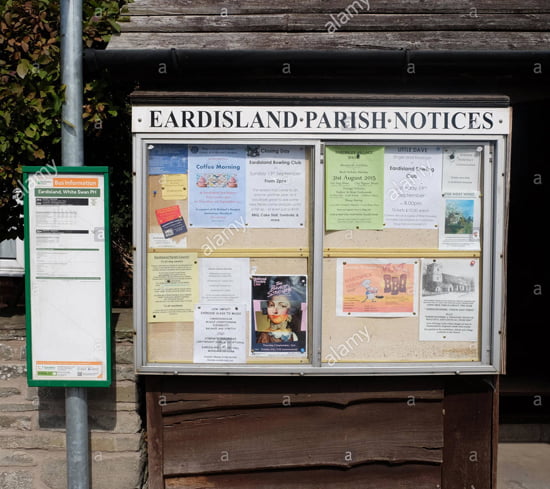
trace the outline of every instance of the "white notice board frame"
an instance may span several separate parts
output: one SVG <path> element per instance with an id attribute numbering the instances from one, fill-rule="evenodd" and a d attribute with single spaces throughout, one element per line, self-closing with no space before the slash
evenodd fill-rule
<path id="1" fill-rule="evenodd" d="M 506 214 L 509 184 L 511 109 L 507 106 L 488 107 L 459 105 L 450 107 L 382 106 L 371 107 L 352 106 L 234 106 L 162 105 L 133 107 L 134 169 L 136 177 L 134 191 L 134 232 L 135 256 L 134 299 L 139 306 L 134 309 L 134 321 L 136 333 L 136 369 L 139 374 L 196 375 L 391 375 L 499 374 L 505 370 L 503 360 L 505 307 L 504 300 L 505 284 L 504 267 L 506 252 Z M 310 363 L 297 365 L 280 361 L 268 363 L 220 364 L 194 363 L 186 359 L 179 361 L 169 356 L 160 360 L 149 360 L 148 339 L 150 334 L 146 313 L 147 281 L 147 209 L 148 147 L 164 144 L 311 144 L 315 161 L 310 191 L 314 195 L 315 209 L 312 218 L 314 225 L 309 259 L 313 261 Z M 323 239 L 325 196 L 325 163 L 324 152 L 327 145 L 411 145 L 481 147 L 483 175 L 480 191 L 486 206 L 482 216 L 483 250 L 451 250 L 435 248 L 404 250 L 396 247 L 339 249 L 326 247 Z M 475 350 L 478 359 L 416 360 L 383 361 L 342 360 L 331 364 L 322 346 L 329 343 L 323 336 L 323 261 L 334 257 L 393 258 L 448 258 L 481 258 L 481 274 L 488 287 L 479 298 L 482 311 L 479 334 Z M 231 249 L 234 257 L 243 255 Z"/>
<path id="2" fill-rule="evenodd" d="M 27 166 L 23 168 L 24 175 L 26 294 L 27 357 L 27 377 L 29 386 L 93 387 L 107 387 L 111 384 L 110 295 L 109 171 L 108 167 L 43 167 Z"/>

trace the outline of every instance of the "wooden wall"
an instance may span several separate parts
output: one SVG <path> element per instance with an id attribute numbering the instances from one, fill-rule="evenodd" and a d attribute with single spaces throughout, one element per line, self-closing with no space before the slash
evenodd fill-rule
<path id="1" fill-rule="evenodd" d="M 126 20 L 122 25 L 122 35 L 114 38 L 109 45 L 109 49 L 144 49 L 165 48 L 188 49 L 265 49 L 302 50 L 370 49 L 546 49 L 550 40 L 550 3 L 546 0 L 409 0 L 405 1 L 385 0 L 308 0 L 297 2 L 286 0 L 248 0 L 244 1 L 222 0 L 197 1 L 193 0 L 137 0 L 129 4 Z"/>
<path id="2" fill-rule="evenodd" d="M 150 489 L 172 488 L 291 489 L 335 489 L 355 487 L 370 489 L 436 489 L 461 489 L 473 486 L 477 489 L 491 489 L 493 482 L 495 423 L 495 389 L 478 377 L 459 379 L 442 377 L 380 378 L 365 377 L 329 378 L 272 377 L 268 378 L 146 377 Z"/>

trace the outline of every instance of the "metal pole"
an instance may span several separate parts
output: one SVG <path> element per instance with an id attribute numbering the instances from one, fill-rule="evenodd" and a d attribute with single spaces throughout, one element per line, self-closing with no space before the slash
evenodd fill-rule
<path id="1" fill-rule="evenodd" d="M 82 108 L 83 104 L 82 29 L 82 0 L 61 0 L 61 74 L 62 82 L 65 86 L 65 100 L 62 110 L 62 123 L 61 127 L 62 145 L 62 166 L 84 166 L 83 131 Z"/>
<path id="2" fill-rule="evenodd" d="M 83 90 L 82 47 L 82 0 L 61 0 L 61 74 L 62 82 L 65 86 L 65 99 L 62 111 L 62 125 L 61 129 L 62 145 L 62 166 L 84 166 L 83 124 L 82 119 Z M 79 387 L 67 387 L 65 395 L 66 423 L 67 489 L 89 489 L 90 485 L 89 435 L 88 420 L 87 389 Z"/>

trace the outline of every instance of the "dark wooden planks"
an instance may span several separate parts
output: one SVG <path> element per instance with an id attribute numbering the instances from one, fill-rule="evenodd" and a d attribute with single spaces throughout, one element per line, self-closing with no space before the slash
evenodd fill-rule
<path id="1" fill-rule="evenodd" d="M 164 446 L 163 435 L 163 424 L 161 408 L 161 398 L 158 389 L 158 381 L 154 378 L 147 378 L 146 383 L 147 436 L 147 447 L 149 475 L 148 484 L 148 489 L 163 489 L 164 485 L 163 474 L 164 470 L 163 465 Z"/>
<path id="2" fill-rule="evenodd" d="M 494 489 L 494 462 L 496 455 L 493 451 L 496 445 L 498 424 L 494 403 L 496 398 L 496 391 L 492 386 L 495 378 L 452 379 L 447 384 L 444 404 L 445 408 L 444 429 L 445 446 L 443 452 L 444 459 L 442 477 L 444 489 L 461 489 L 474 487 L 476 489 Z"/>
<path id="3" fill-rule="evenodd" d="M 550 32 L 536 32 L 448 31 L 397 31 L 395 32 L 338 32 L 333 34 L 325 33 L 272 33 L 266 32 L 232 33 L 124 33 L 119 36 L 114 36 L 109 44 L 109 49 L 146 49 L 233 50 L 245 49 L 256 50 L 342 50 L 365 49 L 401 49 L 480 50 L 492 49 L 497 50 L 543 50 L 550 44 Z"/>
<path id="4" fill-rule="evenodd" d="M 250 489 L 347 489 L 355 488 L 368 489 L 434 489 L 441 486 L 441 467 L 436 465 L 417 465 L 410 464 L 398 466 L 392 466 L 374 464 L 355 467 L 349 470 L 328 469 L 256 472 L 246 473 L 214 474 L 198 476 L 167 478 L 166 483 L 166 489 L 195 489 L 199 488 Z"/>
<path id="5" fill-rule="evenodd" d="M 121 22 L 122 32 L 164 32 L 168 33 L 201 32 L 327 32 L 331 26 L 343 32 L 350 31 L 427 31 L 436 30 L 445 31 L 549 31 L 550 13 L 509 14 L 497 13 L 477 14 L 460 12 L 439 14 L 430 13 L 412 14 L 384 14 L 365 12 L 351 16 L 343 23 L 338 23 L 337 13 L 322 13 L 318 14 L 304 13 L 265 14 L 203 15 L 132 15 L 127 22 Z"/>
<path id="6" fill-rule="evenodd" d="M 354 2 L 349 0 L 307 0 L 296 2 L 285 0 L 249 0 L 237 2 L 233 0 L 214 0 L 197 2 L 196 0 L 137 0 L 129 5 L 129 13 L 136 15 L 170 15 L 175 14 L 198 15 L 250 14 L 307 13 L 320 13 L 345 11 Z M 393 0 L 356 0 L 356 10 L 360 10 L 359 3 L 371 12 L 382 13 L 474 13 L 481 14 L 493 12 L 498 13 L 550 13 L 550 6 L 546 0 L 523 0 L 519 2 L 515 0 L 479 0 L 474 2 L 470 0 L 410 0 L 401 2 Z"/>
<path id="7" fill-rule="evenodd" d="M 440 402 L 409 403 L 402 401 L 358 404 L 342 409 L 320 406 L 265 408 L 261 409 L 220 410 L 168 417 L 164 418 L 164 474 L 171 475 L 209 473 L 221 471 L 284 469 L 310 467 L 350 467 L 372 461 L 395 463 L 418 462 L 438 464 L 442 461 L 443 430 L 442 407 Z"/>

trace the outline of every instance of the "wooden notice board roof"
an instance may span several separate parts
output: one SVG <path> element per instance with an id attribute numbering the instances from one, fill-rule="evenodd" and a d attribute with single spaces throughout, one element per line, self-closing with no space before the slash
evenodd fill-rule
<path id="1" fill-rule="evenodd" d="M 430 50 L 546 50 L 550 45 L 550 2 L 546 0 L 419 0 L 307 0 L 300 2 L 285 0 L 247 0 L 243 1 L 215 0 L 200 2 L 193 0 L 136 0 L 129 4 L 123 18 L 121 34 L 112 38 L 108 49 L 126 50 L 147 49 L 225 50 L 374 50 L 385 49 Z"/>

